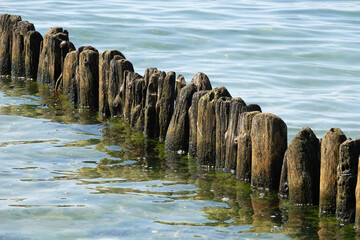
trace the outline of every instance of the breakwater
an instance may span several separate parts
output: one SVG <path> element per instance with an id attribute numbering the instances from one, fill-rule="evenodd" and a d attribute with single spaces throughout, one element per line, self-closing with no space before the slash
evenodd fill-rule
<path id="1" fill-rule="evenodd" d="M 354 217 L 355 191 L 358 157 L 357 149 L 359 149 L 358 140 L 347 140 L 351 143 L 331 143 L 322 150 L 324 139 L 320 142 L 310 129 L 303 129 L 287 147 L 286 123 L 272 114 L 261 113 L 259 105 L 246 105 L 243 100 L 231 97 L 225 88 L 212 89 L 210 82 L 205 74 L 197 74 L 189 84 L 185 85 L 182 77 L 176 77 L 174 73 L 166 73 L 153 69 L 147 69 L 143 76 L 134 73 L 132 65 L 119 51 L 106 51 L 99 54 L 94 47 L 80 47 L 76 52 L 68 37 L 68 32 L 58 28 L 49 31 L 44 37 L 43 41 L 34 41 L 40 45 L 37 77 L 31 77 L 55 90 L 60 90 L 71 97 L 71 101 L 81 106 L 94 108 L 106 116 L 118 116 L 127 120 L 136 128 L 144 132 L 145 137 L 158 138 L 164 141 L 167 149 L 173 151 L 188 152 L 192 157 L 196 157 L 201 165 L 208 165 L 229 171 L 236 171 L 239 179 L 249 180 L 255 188 L 277 190 L 280 184 L 282 195 L 287 195 L 294 204 L 321 204 L 321 190 L 324 183 L 332 182 L 336 190 L 335 209 L 340 220 L 341 212 L 353 211 L 352 218 Z M 7 53 L 11 52 L 10 63 L 17 57 L 14 41 L 15 30 L 11 29 L 7 39 L 11 46 Z M 1 38 L 3 42 L 4 28 L 14 23 L 19 18 L 3 17 Z M 329 171 L 321 172 L 324 166 L 323 161 L 330 161 L 326 154 L 335 156 Z M 28 31 L 19 34 L 19 38 L 28 39 Z M 15 70 L 11 64 L 11 71 L 2 75 L 14 75 Z M 34 49 L 24 40 L 24 49 Z M 321 181 L 323 174 L 330 179 Z M 331 197 L 335 196 L 329 190 L 325 190 Z M 21 52 L 20 56 L 26 56 L 26 50 Z M 28 77 L 22 74 L 15 77 Z M 285 158 L 285 149 L 289 149 Z M 332 132 L 338 132 L 335 128 Z M 334 149 L 333 153 L 328 149 Z"/>

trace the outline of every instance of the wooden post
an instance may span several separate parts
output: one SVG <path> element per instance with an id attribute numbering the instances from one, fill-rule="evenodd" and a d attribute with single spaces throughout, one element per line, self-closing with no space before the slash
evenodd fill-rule
<path id="1" fill-rule="evenodd" d="M 94 109 L 98 109 L 98 99 L 99 79 L 98 74 L 99 58 L 99 54 L 97 50 L 87 46 L 84 50 L 82 50 L 79 56 L 79 62 L 77 74 L 79 85 L 79 104 L 83 107 L 90 107 Z"/>
<path id="2" fill-rule="evenodd" d="M 110 111 L 109 107 L 107 93 L 108 95 L 108 89 L 110 74 L 110 62 L 115 56 L 119 56 L 120 59 L 126 59 L 124 55 L 120 52 L 116 50 L 108 50 L 101 52 L 99 56 L 99 113 L 105 116 L 110 116 Z"/>
<path id="3" fill-rule="evenodd" d="M 339 164 L 337 170 L 337 177 L 338 183 L 336 205 L 336 216 L 339 221 L 344 222 L 353 222 L 355 218 L 356 200 L 355 193 L 357 177 L 358 169 L 358 165 L 360 150 L 360 137 L 355 140 L 348 139 L 340 145 L 339 152 Z"/>
<path id="4" fill-rule="evenodd" d="M 68 52 L 75 50 L 74 46 L 69 40 L 67 31 L 60 28 L 51 28 L 45 35 L 41 47 L 39 59 L 39 64 L 38 68 L 37 81 L 44 85 L 48 85 L 52 89 L 54 89 L 56 81 L 59 77 L 62 72 L 63 68 L 63 62 Z"/>
<path id="5" fill-rule="evenodd" d="M 217 169 L 224 170 L 225 166 L 226 157 L 226 153 L 225 134 L 228 128 L 230 111 L 230 107 L 232 99 L 231 97 L 220 97 L 216 102 L 216 108 L 215 112 L 216 116 L 216 139 L 217 139 L 215 147 L 216 153 L 215 168 Z"/>
<path id="6" fill-rule="evenodd" d="M 230 108 L 229 121 L 228 128 L 225 134 L 225 170 L 228 171 L 235 173 L 236 172 L 238 145 L 237 139 L 238 135 L 238 127 L 240 120 L 240 114 L 244 111 L 244 107 L 246 107 L 246 103 L 240 98 L 239 97 L 237 98 L 233 98 L 230 104 Z"/>
<path id="7" fill-rule="evenodd" d="M 108 90 L 107 94 L 108 98 L 108 103 L 111 116 L 122 116 L 123 112 L 123 96 L 124 89 L 122 89 L 125 80 L 124 75 L 125 71 L 129 71 L 134 72 L 133 66 L 131 62 L 123 58 L 122 56 L 116 55 L 110 62 L 110 70 Z"/>
<path id="8" fill-rule="evenodd" d="M 77 51 L 74 50 L 67 54 L 65 58 L 64 63 L 62 79 L 62 90 L 63 94 L 65 94 L 69 96 L 69 101 L 72 103 L 77 104 L 78 94 L 78 88 L 76 78 L 76 72 L 78 64 L 78 55 Z"/>
<path id="9" fill-rule="evenodd" d="M 216 105 L 216 101 L 221 97 L 232 97 L 228 91 L 225 87 L 218 87 L 209 92 L 200 98 L 198 105 L 198 117 L 197 122 L 198 126 L 197 145 L 197 158 L 200 165 L 215 166 L 216 152 L 216 115 L 215 111 Z"/>
<path id="10" fill-rule="evenodd" d="M 17 15 L 14 15 L 4 14 L 0 16 L 0 76 L 10 76 L 11 74 L 11 70 L 12 44 L 13 30 L 18 22 L 21 21 L 21 17 Z"/>
<path id="11" fill-rule="evenodd" d="M 262 190 L 262 189 L 269 190 L 277 190 L 279 186 L 279 183 L 283 158 L 285 152 L 287 147 L 287 127 L 282 119 L 272 114 L 266 113 L 262 113 L 255 115 L 252 121 L 251 135 L 252 155 L 251 178 L 251 183 L 252 187 Z"/>
<path id="12" fill-rule="evenodd" d="M 12 78 L 14 79 L 21 78 L 25 78 L 26 73 L 25 62 L 25 39 L 27 38 L 27 34 L 31 31 L 34 31 L 35 29 L 33 24 L 28 22 L 29 21 L 19 21 L 16 25 L 13 30 L 12 43 L 11 67 L 12 73 Z"/>
<path id="13" fill-rule="evenodd" d="M 212 86 L 208 78 L 205 74 L 201 73 L 197 73 L 189 84 L 181 89 L 176 99 L 176 103 L 173 115 L 172 115 L 165 139 L 165 149 L 176 152 L 180 151 L 184 153 L 188 151 L 189 143 L 189 119 L 188 112 L 192 102 L 192 98 L 194 93 L 198 91 L 205 90 L 211 90 Z"/>
<path id="14" fill-rule="evenodd" d="M 339 163 L 339 148 L 342 143 L 346 140 L 346 136 L 343 133 L 339 128 L 330 128 L 324 136 L 321 143 L 321 150 L 320 185 L 319 208 L 320 214 L 335 213 L 336 209 L 337 180 L 337 167 Z"/>
<path id="15" fill-rule="evenodd" d="M 310 128 L 306 127 L 300 130 L 290 143 L 287 152 L 287 164 L 288 174 L 289 194 L 289 198 L 292 203 L 298 205 L 309 205 L 318 204 L 319 194 L 320 168 L 320 143 L 318 139 Z"/>
<path id="16" fill-rule="evenodd" d="M 166 75 L 162 83 L 162 85 L 161 92 L 159 88 L 159 91 L 157 105 L 159 120 L 159 140 L 161 141 L 165 141 L 167 130 L 174 110 L 175 92 L 175 80 L 176 76 L 175 72 L 170 71 Z"/>
<path id="17" fill-rule="evenodd" d="M 190 157 L 195 158 L 197 155 L 197 137 L 198 127 L 197 123 L 198 113 L 198 103 L 201 97 L 205 95 L 205 94 L 209 92 L 209 90 L 203 90 L 193 94 L 191 106 L 188 111 L 189 117 L 189 148 L 188 152 Z"/>
<path id="18" fill-rule="evenodd" d="M 252 121 L 255 115 L 262 113 L 258 111 L 253 111 L 251 112 L 242 112 L 240 116 L 239 130 L 239 134 L 237 138 L 238 145 L 237 152 L 237 160 L 236 175 L 238 180 L 245 181 L 251 181 L 251 168 L 252 154 L 251 137 Z"/>

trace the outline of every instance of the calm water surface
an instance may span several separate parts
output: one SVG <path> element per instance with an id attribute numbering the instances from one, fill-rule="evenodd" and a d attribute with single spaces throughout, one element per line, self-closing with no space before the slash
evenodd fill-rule
<path id="1" fill-rule="evenodd" d="M 219 238 L 258 239 L 317 238 L 326 234 L 340 239 L 355 238 L 351 225 L 341 226 L 333 218 L 317 219 L 316 209 L 297 209 L 271 195 L 251 191 L 248 185 L 235 182 L 234 177 L 197 169 L 192 162 L 172 156 L 165 156 L 157 143 L 143 139 L 120 123 L 107 123 L 87 113 L 68 108 L 66 103 L 49 98 L 44 91 L 31 84 L 16 86 L 1 83 L 0 94 L 0 239 L 126 239 L 191 238 L 214 239 Z M 163 71 L 174 71 L 185 76 L 188 83 L 198 71 L 206 73 L 214 86 L 226 86 L 234 97 L 239 95 L 248 103 L 259 103 L 265 112 L 270 112 L 282 117 L 288 126 L 290 140 L 304 126 L 310 126 L 320 138 L 330 127 L 340 127 L 348 137 L 360 137 L 360 3 L 356 1 L 225 1 L 161 1 L 71 0 L 57 1 L 1 0 L 0 6 L 1 13 L 18 14 L 32 23 L 44 35 L 50 27 L 61 26 L 69 31 L 71 40 L 76 46 L 91 45 L 99 50 L 118 49 L 133 63 L 136 71 L 142 74 L 147 67 L 156 67 Z"/>

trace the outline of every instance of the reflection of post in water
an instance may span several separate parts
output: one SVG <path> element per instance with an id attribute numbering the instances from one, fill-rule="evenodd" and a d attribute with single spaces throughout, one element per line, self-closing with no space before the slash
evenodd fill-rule
<path id="1" fill-rule="evenodd" d="M 318 208 L 313 206 L 295 206 L 291 204 L 288 200 L 282 200 L 280 206 L 282 212 L 284 225 L 283 226 L 284 234 L 286 234 L 292 238 L 301 239 L 317 239 L 318 237 L 317 233 L 318 229 Z"/>
<path id="2" fill-rule="evenodd" d="M 248 184 L 237 181 L 236 201 L 238 206 L 238 223 L 241 224 L 250 224 L 254 221 L 252 217 L 254 213 L 252 205 L 251 197 L 250 196 L 251 190 Z"/>
<path id="3" fill-rule="evenodd" d="M 281 213 L 279 207 L 279 200 L 276 194 L 273 194 L 268 192 L 258 191 L 254 191 L 251 197 L 251 202 L 253 210 L 253 214 L 252 216 L 253 220 L 252 224 L 254 228 L 249 231 L 254 232 L 276 232 L 280 227 L 282 223 L 281 218 Z"/>
<path id="4" fill-rule="evenodd" d="M 216 173 L 211 172 L 206 174 L 207 173 L 198 174 L 198 179 L 188 181 L 200 189 L 197 192 L 196 199 L 203 200 L 209 200 L 226 203 L 224 206 L 206 207 L 203 210 L 209 220 L 213 221 L 218 226 L 243 225 L 250 225 L 252 222 L 252 216 L 253 214 L 250 196 L 251 190 L 248 184 L 241 183 L 237 184 L 233 175 L 225 173 Z M 194 173 L 191 178 L 196 175 Z"/>
<path id="5" fill-rule="evenodd" d="M 330 217 L 320 217 L 319 220 L 319 225 L 318 236 L 320 240 L 335 239 L 339 239 L 339 224 L 334 216 Z"/>

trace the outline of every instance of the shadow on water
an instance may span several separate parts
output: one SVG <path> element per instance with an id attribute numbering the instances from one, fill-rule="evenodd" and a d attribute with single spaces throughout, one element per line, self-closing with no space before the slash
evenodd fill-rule
<path id="1" fill-rule="evenodd" d="M 0 115 L 15 115 L 33 118 L 41 118 L 64 124 L 99 124 L 104 126 L 101 130 L 101 138 L 90 138 L 86 140 L 79 140 L 55 146 L 61 148 L 75 147 L 82 148 L 90 147 L 108 156 L 99 160 L 84 160 L 85 165 L 70 171 L 65 171 L 58 170 L 59 176 L 52 179 L 54 181 L 67 181 L 76 180 L 76 185 L 85 187 L 93 195 L 113 194 L 117 195 L 132 194 L 164 197 L 153 202 L 172 203 L 186 200 L 197 201 L 212 201 L 219 204 L 202 207 L 201 212 L 206 221 L 174 221 L 170 219 L 162 219 L 153 221 L 163 225 L 176 226 L 195 226 L 227 228 L 233 226 L 247 226 L 239 234 L 255 234 L 254 238 L 263 238 L 256 235 L 261 233 L 284 234 L 293 239 L 360 239 L 353 228 L 353 224 L 341 225 L 334 216 L 318 218 L 318 207 L 294 207 L 286 200 L 280 200 L 275 192 L 262 192 L 252 190 L 249 184 L 237 181 L 232 174 L 217 172 L 213 169 L 200 168 L 195 160 L 177 154 L 165 152 L 162 143 L 152 139 L 145 139 L 141 133 L 133 129 L 124 121 L 117 119 L 103 119 L 89 109 L 81 110 L 70 104 L 64 96 L 58 96 L 54 97 L 46 87 L 39 86 L 35 83 L 25 81 L 13 83 L 4 80 L 0 85 L 0 92 L 4 97 L 17 99 L 16 104 L 6 104 L 0 106 Z M 57 207 L 86 207 L 81 204 L 75 205 L 58 204 Z M 31 208 L 31 205 L 20 205 L 21 200 L 15 207 Z M 35 179 L 22 181 L 35 181 Z"/>

